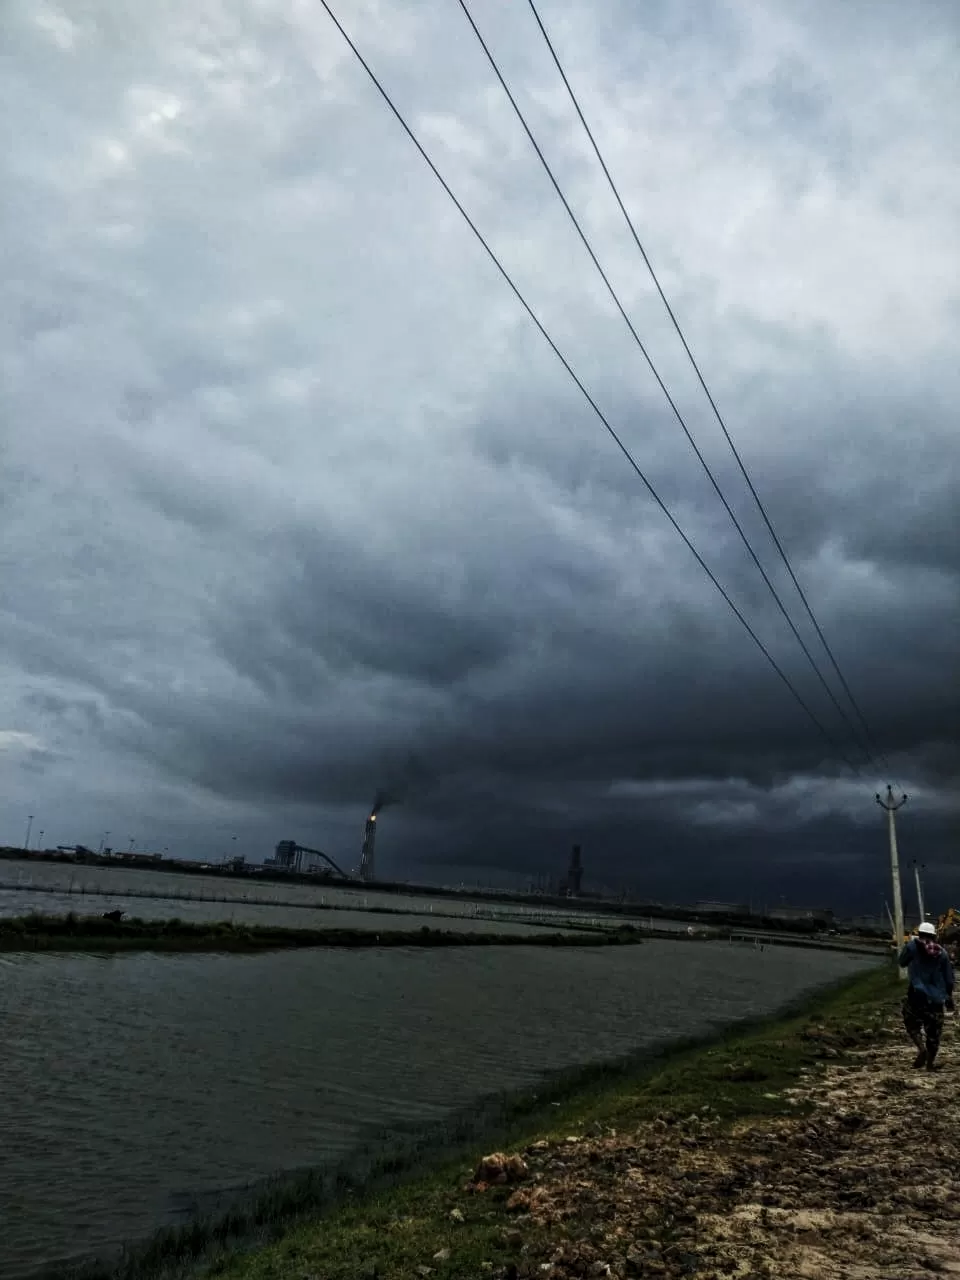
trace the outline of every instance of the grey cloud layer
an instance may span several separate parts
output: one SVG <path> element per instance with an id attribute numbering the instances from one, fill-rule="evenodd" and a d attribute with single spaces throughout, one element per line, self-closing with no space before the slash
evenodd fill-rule
<path id="1" fill-rule="evenodd" d="M 534 864 L 580 829 L 615 879 L 688 884 L 722 850 L 735 880 L 754 862 L 772 877 L 826 848 L 856 853 L 842 893 L 870 866 L 873 777 L 856 794 L 642 492 L 320 15 L 288 4 L 170 4 L 140 15 L 95 3 L 69 12 L 20 0 L 7 19 L 17 58 L 2 95 L 9 118 L 0 339 L 3 385 L 4 664 L 0 709 L 1 747 L 10 762 L 0 794 L 15 830 L 21 810 L 45 807 L 63 839 L 82 839 L 75 822 L 169 821 L 181 848 L 198 852 L 233 822 L 267 843 L 287 812 L 340 840 L 378 785 L 398 786 L 406 803 L 392 818 L 394 867 Z M 898 6 L 703 5 L 696 23 L 679 3 L 594 9 L 556 0 L 543 9 L 624 192 L 821 619 L 898 773 L 917 790 L 916 841 L 948 859 L 957 775 L 960 468 L 956 465 L 958 217 L 954 11 L 930 2 L 909 25 Z M 345 3 L 342 16 L 709 562 L 826 721 L 831 715 L 564 221 L 453 4 Z M 664 373 L 772 571 L 771 550 L 604 190 L 524 9 L 478 3 L 476 11 Z M 813 791 L 821 825 L 787 846 L 768 837 L 806 812 Z M 628 832 L 641 814 L 656 844 L 637 867 Z"/>

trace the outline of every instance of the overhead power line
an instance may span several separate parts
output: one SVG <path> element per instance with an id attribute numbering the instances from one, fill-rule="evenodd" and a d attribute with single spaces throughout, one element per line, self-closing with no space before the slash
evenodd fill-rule
<path id="1" fill-rule="evenodd" d="M 580 221 L 572 208 L 490 48 L 479 29 L 465 0 L 457 0 L 539 160 L 601 279 L 669 405 L 675 418 L 775 602 L 815 675 L 859 748 L 863 751 L 868 761 L 873 762 L 873 755 L 868 738 L 864 737 L 835 694 L 802 636 L 703 454 L 599 259 Z"/>
<path id="2" fill-rule="evenodd" d="M 534 0 L 527 1 L 580 121 L 635 243 L 691 365 L 785 567 L 861 728 L 870 758 L 878 758 L 887 768 L 889 763 L 881 749 L 875 747 L 875 737 L 825 635 L 759 494 L 690 347 L 632 220 L 540 15 Z"/>
<path id="3" fill-rule="evenodd" d="M 387 106 L 483 248 L 493 265 L 536 327 L 645 488 L 779 678 L 830 747 L 855 774 L 859 771 L 810 707 L 718 579 L 676 519 L 598 404 L 551 336 L 463 205 L 447 182 L 376 74 L 340 21 L 327 0 L 319 0 L 322 6 Z"/>

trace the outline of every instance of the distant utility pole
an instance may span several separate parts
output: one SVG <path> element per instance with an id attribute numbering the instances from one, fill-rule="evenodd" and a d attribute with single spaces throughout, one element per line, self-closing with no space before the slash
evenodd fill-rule
<path id="1" fill-rule="evenodd" d="M 34 815 L 30 814 L 28 817 L 24 848 L 29 851 L 32 826 Z"/>
<path id="2" fill-rule="evenodd" d="M 887 812 L 889 842 L 893 890 L 895 947 L 898 951 L 903 944 L 904 924 L 901 886 L 895 820 L 895 814 L 907 801 L 908 796 L 904 793 L 899 801 L 895 801 L 892 786 L 888 784 L 885 798 L 876 793 L 876 803 Z"/>
<path id="3" fill-rule="evenodd" d="M 915 858 L 913 864 L 914 867 L 916 890 L 920 921 L 922 922 L 926 917 L 920 872 L 921 870 L 925 870 L 925 865 L 921 867 Z"/>

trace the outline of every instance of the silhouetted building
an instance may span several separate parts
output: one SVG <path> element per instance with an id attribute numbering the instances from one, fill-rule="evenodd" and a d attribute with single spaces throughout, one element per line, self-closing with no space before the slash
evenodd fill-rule
<path id="1" fill-rule="evenodd" d="M 283 840 L 276 845 L 274 861 L 274 866 L 290 869 L 294 866 L 296 855 L 296 842 L 291 840 Z"/>

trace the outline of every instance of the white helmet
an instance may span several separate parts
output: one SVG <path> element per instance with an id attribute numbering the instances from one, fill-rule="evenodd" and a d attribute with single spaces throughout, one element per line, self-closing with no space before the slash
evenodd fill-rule
<path id="1" fill-rule="evenodd" d="M 922 936 L 936 936 L 936 928 L 930 921 L 924 921 L 919 925 L 918 934 Z"/>

